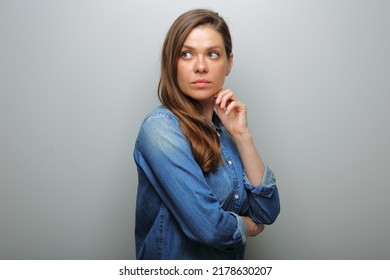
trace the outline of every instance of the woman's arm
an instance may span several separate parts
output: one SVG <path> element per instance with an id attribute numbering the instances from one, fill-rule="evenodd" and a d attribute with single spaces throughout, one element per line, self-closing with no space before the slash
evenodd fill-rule
<path id="1" fill-rule="evenodd" d="M 216 103 L 217 113 L 224 127 L 228 130 L 236 144 L 247 176 L 252 185 L 255 186 L 259 185 L 262 181 L 265 168 L 264 164 L 258 152 L 257 151 L 247 124 L 247 112 L 245 104 L 241 103 L 230 89 L 223 89 L 217 94 Z"/>
<path id="2" fill-rule="evenodd" d="M 248 129 L 248 132 L 236 135 L 232 135 L 233 139 L 235 142 L 239 152 L 246 174 L 249 180 L 253 186 L 258 186 L 262 182 L 265 169 L 264 164 L 260 156 L 255 147 L 251 134 Z"/>
<path id="3" fill-rule="evenodd" d="M 275 182 L 275 177 L 272 171 L 265 165 L 256 149 L 247 124 L 247 113 L 246 106 L 239 101 L 230 89 L 222 89 L 216 96 L 216 107 L 218 115 L 222 123 L 231 135 L 237 147 L 245 170 L 244 185 L 248 192 L 249 206 L 250 204 L 248 215 L 256 224 L 270 224 L 274 222 L 280 211 L 279 197 Z M 251 229 L 251 225 L 246 224 Z"/>

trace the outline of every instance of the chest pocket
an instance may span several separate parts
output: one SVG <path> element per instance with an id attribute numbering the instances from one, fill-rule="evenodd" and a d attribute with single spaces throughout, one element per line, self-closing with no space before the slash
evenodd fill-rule
<path id="1" fill-rule="evenodd" d="M 234 183 L 236 179 L 232 171 L 226 163 L 220 166 L 217 171 L 211 172 L 205 175 L 206 180 L 223 208 L 228 206 L 230 202 L 233 198 L 234 188 Z"/>

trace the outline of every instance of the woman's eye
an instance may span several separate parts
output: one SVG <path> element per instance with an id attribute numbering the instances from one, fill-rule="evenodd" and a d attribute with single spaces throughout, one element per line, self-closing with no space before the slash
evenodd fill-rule
<path id="1" fill-rule="evenodd" d="M 183 51 L 181 54 L 181 57 L 185 59 L 188 59 L 192 57 L 192 54 L 191 53 L 187 51 Z"/>
<path id="2" fill-rule="evenodd" d="M 219 53 L 217 52 L 210 52 L 209 55 L 210 58 L 218 58 L 219 57 Z"/>

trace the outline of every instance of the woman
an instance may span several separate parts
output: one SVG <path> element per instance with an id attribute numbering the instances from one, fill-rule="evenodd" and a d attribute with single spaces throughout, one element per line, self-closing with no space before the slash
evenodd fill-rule
<path id="1" fill-rule="evenodd" d="M 279 197 L 273 173 L 263 162 L 256 150 L 247 123 L 245 105 L 241 103 L 230 89 L 223 88 L 225 78 L 229 73 L 233 65 L 232 43 L 228 27 L 223 19 L 213 11 L 198 9 L 183 13 L 173 24 L 167 34 L 163 47 L 161 62 L 161 76 L 158 93 L 162 104 L 148 115 L 141 126 L 134 150 L 134 157 L 138 170 L 139 180 L 136 211 L 136 227 L 135 231 L 137 259 L 244 259 L 246 236 L 255 236 L 263 230 L 265 224 L 273 223 L 279 212 Z"/>

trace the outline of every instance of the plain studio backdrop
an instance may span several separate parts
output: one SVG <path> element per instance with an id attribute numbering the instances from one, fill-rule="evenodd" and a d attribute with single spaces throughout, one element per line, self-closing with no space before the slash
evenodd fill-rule
<path id="1" fill-rule="evenodd" d="M 267 226 L 261 235 L 248 241 L 247 259 L 390 259 L 390 172 L 389 168 L 390 148 L 390 2 L 377 0 L 285 1 L 234 0 L 154 1 L 39 0 L 33 1 L 1 0 L 0 8 L 0 259 L 135 259 L 134 222 L 137 175 L 132 156 L 133 147 L 140 124 L 146 114 L 159 104 L 156 93 L 159 76 L 160 51 L 166 32 L 178 15 L 192 8 L 204 7 L 216 10 L 226 19 L 231 29 L 234 46 L 234 67 L 226 83 L 248 107 L 248 117 L 251 130 L 260 153 L 276 174 L 281 197 L 281 214 L 273 226 Z"/>

